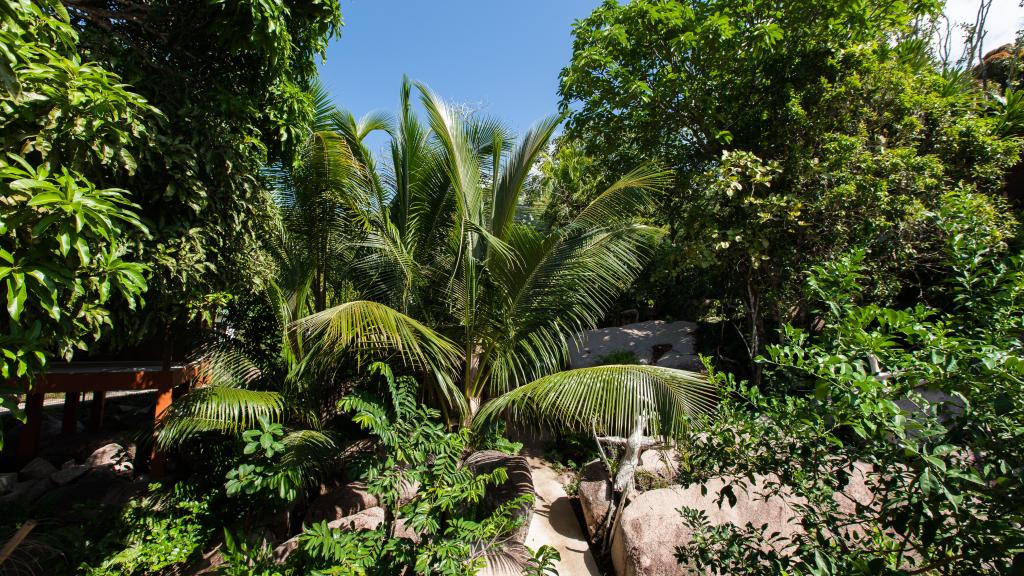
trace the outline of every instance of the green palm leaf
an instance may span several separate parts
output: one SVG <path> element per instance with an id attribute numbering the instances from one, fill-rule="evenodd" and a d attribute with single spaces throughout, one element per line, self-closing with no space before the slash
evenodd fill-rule
<path id="1" fill-rule="evenodd" d="M 460 392 L 452 384 L 451 375 L 460 363 L 461 355 L 459 348 L 445 337 L 423 324 L 385 305 L 370 301 L 353 301 L 311 315 L 294 322 L 292 329 L 301 332 L 314 347 L 313 356 L 319 356 L 321 362 L 335 360 L 344 354 L 354 353 L 358 363 L 397 355 L 397 359 L 410 368 L 431 370 L 435 375 L 441 392 L 453 407 L 462 410 L 465 403 Z"/>
<path id="2" fill-rule="evenodd" d="M 481 411 L 477 421 L 484 422 L 502 415 L 515 422 L 589 431 L 594 427 L 602 434 L 628 436 L 639 417 L 648 418 L 648 435 L 673 436 L 682 430 L 686 418 L 709 413 L 715 405 L 717 397 L 715 387 L 703 376 L 697 373 L 655 366 L 612 365 L 578 369 L 552 374 L 513 390 L 487 403 Z"/>
<path id="3" fill-rule="evenodd" d="M 274 421 L 279 420 L 284 408 L 283 399 L 279 393 L 224 386 L 210 386 L 193 390 L 172 404 L 159 420 L 156 427 L 156 442 L 159 449 L 165 449 L 177 446 L 202 433 L 217 432 L 237 435 L 246 430 L 257 427 L 261 417 Z"/>

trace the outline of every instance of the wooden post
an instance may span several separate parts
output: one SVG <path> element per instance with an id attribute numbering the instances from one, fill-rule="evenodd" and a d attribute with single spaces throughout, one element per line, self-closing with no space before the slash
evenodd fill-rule
<path id="1" fill-rule="evenodd" d="M 77 433 L 78 415 L 78 409 L 81 396 L 81 392 L 69 392 L 65 393 L 65 399 L 63 411 L 62 427 L 61 431 L 63 436 L 70 436 Z"/>
<path id="2" fill-rule="evenodd" d="M 172 403 L 174 388 L 170 372 L 166 372 L 162 374 L 168 382 L 159 388 L 154 413 L 154 426 L 158 423 Z M 151 454 L 150 470 L 151 476 L 155 479 L 162 477 L 165 471 L 166 461 L 166 456 L 157 450 L 155 442 Z"/>
<path id="3" fill-rule="evenodd" d="M 26 421 L 21 433 L 19 444 L 18 457 L 19 464 L 24 464 L 34 458 L 38 449 L 40 437 L 43 404 L 45 396 L 43 393 L 29 393 L 26 397 Z"/>
<path id="4" fill-rule="evenodd" d="M 90 431 L 97 432 L 101 430 L 103 422 L 105 409 L 105 391 L 93 391 L 92 410 L 90 425 Z"/>

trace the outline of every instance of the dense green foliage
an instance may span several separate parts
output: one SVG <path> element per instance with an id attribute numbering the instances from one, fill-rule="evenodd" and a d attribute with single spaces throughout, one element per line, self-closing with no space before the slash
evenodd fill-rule
<path id="1" fill-rule="evenodd" d="M 131 191 L 151 234 L 147 237 L 136 235 L 132 255 L 152 268 L 146 313 L 123 313 L 117 322 L 125 329 L 118 337 L 129 341 L 155 332 L 162 337 L 168 326 L 197 318 L 209 319 L 229 298 L 249 294 L 270 268 L 259 243 L 272 226 L 273 206 L 261 176 L 262 167 L 276 159 L 290 159 L 313 119 L 314 105 L 305 91 L 316 74 L 315 57 L 324 54 L 328 40 L 338 34 L 341 24 L 338 2 L 318 0 L 292 2 L 120 0 L 112 2 L 65 2 L 88 56 L 116 72 L 165 115 L 161 121 L 147 124 L 148 145 L 135 156 L 132 173 L 120 172 L 109 183 Z"/>
<path id="2" fill-rule="evenodd" d="M 353 421 L 371 433 L 379 444 L 365 461 L 364 479 L 385 510 L 385 521 L 377 530 L 355 531 L 329 528 L 326 522 L 307 527 L 301 539 L 302 548 L 308 557 L 306 568 L 320 568 L 314 573 L 323 575 L 378 574 L 382 576 L 400 573 L 462 575 L 473 575 L 487 563 L 511 562 L 502 542 L 504 536 L 519 525 L 511 514 L 525 502 L 512 500 L 481 519 L 474 511 L 488 487 L 505 482 L 508 477 L 503 468 L 477 475 L 460 464 L 471 436 L 468 428 L 456 433 L 446 432 L 437 411 L 418 405 L 415 396 L 417 384 L 411 377 L 394 377 L 388 367 L 378 364 L 370 368 L 383 379 L 386 401 L 370 391 L 360 391 L 341 400 L 341 407 L 353 414 Z M 418 487 L 410 496 L 408 487 Z M 396 536 L 399 525 L 405 533 Z"/>
<path id="3" fill-rule="evenodd" d="M 567 140 L 601 161 L 594 166 L 629 165 L 655 160 L 675 168 L 675 184 L 663 197 L 654 221 L 670 229 L 668 239 L 641 291 L 654 300 L 654 307 L 670 314 L 715 312 L 726 319 L 745 316 L 744 338 L 750 357 L 756 357 L 777 326 L 785 322 L 806 323 L 811 317 L 800 287 L 804 270 L 838 255 L 852 245 L 864 247 L 875 274 L 870 288 L 881 301 L 898 302 L 909 285 L 928 284 L 930 236 L 925 217 L 942 195 L 953 188 L 999 194 L 1005 173 L 1017 160 L 1020 143 L 1003 138 L 983 96 L 959 75 L 936 72 L 928 53 L 929 20 L 938 6 L 925 2 L 671 2 L 607 3 L 576 25 L 573 62 L 561 72 L 563 104 L 582 107 L 571 117 Z M 695 310 L 690 302 L 708 299 L 711 306 Z"/>
<path id="4" fill-rule="evenodd" d="M 97 546 L 101 548 L 112 548 L 117 550 L 95 567 L 82 566 L 82 573 L 90 576 L 145 575 L 162 573 L 168 568 L 186 562 L 202 549 L 211 535 L 210 526 L 212 522 L 209 497 L 197 494 L 194 488 L 181 484 L 166 492 L 159 492 L 155 484 L 152 496 L 135 500 L 125 508 L 115 530 L 109 532 Z"/>
<path id="5" fill-rule="evenodd" d="M 0 239 L 0 289 L 6 309 L 0 320 L 0 379 L 17 378 L 38 373 L 54 355 L 67 358 L 96 341 L 111 324 L 111 306 L 124 306 L 135 310 L 147 285 L 144 275 L 147 269 L 126 253 L 126 236 L 147 234 L 132 196 L 127 191 L 109 186 L 114 175 L 135 170 L 136 156 L 147 137 L 146 124 L 159 119 L 159 113 L 106 68 L 82 59 L 78 36 L 58 2 L 6 2 L 0 12 L 0 82 Z M 0 395 L 0 403 L 10 407 L 10 395 Z"/>
<path id="6" fill-rule="evenodd" d="M 684 483 L 725 476 L 728 487 L 712 498 L 726 506 L 752 480 L 790 504 L 801 529 L 789 540 L 752 525 L 714 525 L 698 510 L 683 508 L 679 520 L 693 536 L 675 550 L 678 560 L 720 574 L 1017 574 L 1024 568 L 1024 234 L 1011 204 L 1024 133 L 1024 94 L 1014 89 L 1017 53 L 985 83 L 935 57 L 932 41 L 943 6 L 936 0 L 639 0 L 605 3 L 574 25 L 573 57 L 559 77 L 563 111 L 517 138 L 498 121 L 445 102 L 425 86 L 403 81 L 398 112 L 357 118 L 333 106 L 316 80 L 315 60 L 342 25 L 336 1 L 14 0 L 0 4 L 0 250 L 2 378 L 33 376 L 52 358 L 161 335 L 198 321 L 226 325 L 206 342 L 197 388 L 177 399 L 157 425 L 155 441 L 187 481 L 158 488 L 81 526 L 42 525 L 34 537 L 55 539 L 39 558 L 65 558 L 52 569 L 96 574 L 176 574 L 219 545 L 223 574 L 473 574 L 486 565 L 552 575 L 558 552 L 508 544 L 532 499 L 525 495 L 494 507 L 487 496 L 509 478 L 503 467 L 478 475 L 466 462 L 475 449 L 520 450 L 502 435 L 504 421 L 587 434 L 560 438 L 562 459 L 590 460 L 594 434 L 682 441 Z M 633 352 L 613 352 L 590 368 L 567 370 L 569 337 L 601 323 L 619 304 L 640 316 L 687 317 L 717 323 L 720 354 L 705 358 L 708 375 L 643 364 Z M 385 520 L 363 531 L 311 519 L 314 498 L 341 496 L 363 484 Z M 836 496 L 860 478 L 874 499 L 852 504 Z M 374 156 L 364 142 L 376 130 L 390 137 L 387 157 Z M 13 508 L 6 531 L 49 508 Z M 663 477 L 637 472 L 640 490 L 665 486 Z M 628 506 L 634 492 L 616 488 L 615 506 Z M 693 417 L 717 420 L 697 433 Z"/>
<path id="7" fill-rule="evenodd" d="M 808 282 L 808 296 L 824 320 L 824 329 L 813 334 L 787 325 L 783 344 L 768 348 L 769 381 L 790 393 L 783 397 L 738 384 L 736 398 L 723 409 L 719 431 L 693 447 L 692 465 L 697 474 L 776 474 L 785 498 L 804 497 L 807 504 L 798 505 L 806 532 L 792 543 L 777 541 L 767 550 L 751 544 L 772 540 L 755 526 L 700 529 L 706 540 L 697 539 L 681 553 L 724 574 L 793 574 L 1016 573 L 1024 556 L 1022 493 L 1024 489 L 1024 364 L 1021 353 L 1024 283 L 1022 262 L 993 231 L 992 215 L 978 211 L 977 199 L 954 192 L 941 198 L 941 210 L 930 217 L 934 225 L 948 234 L 946 243 L 937 247 L 939 260 L 948 270 L 947 280 L 934 290 L 946 298 L 943 309 L 923 304 L 904 309 L 887 308 L 871 301 L 864 250 L 858 250 L 813 270 Z M 832 494 L 844 488 L 856 464 L 865 471 L 874 502 L 845 508 Z M 870 360 L 875 358 L 884 372 L 876 372 Z M 698 527 L 702 521 L 691 515 L 688 521 Z"/>

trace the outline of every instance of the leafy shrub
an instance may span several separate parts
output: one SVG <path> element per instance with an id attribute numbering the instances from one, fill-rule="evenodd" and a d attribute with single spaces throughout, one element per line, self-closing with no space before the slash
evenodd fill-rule
<path id="1" fill-rule="evenodd" d="M 272 422 L 264 415 L 260 415 L 258 421 L 260 428 L 245 431 L 242 436 L 245 443 L 242 461 L 227 473 L 225 488 L 228 496 L 237 496 L 243 494 L 265 500 L 278 499 L 285 502 L 290 502 L 296 498 L 303 483 L 301 468 L 275 465 L 287 448 L 281 440 L 286 435 L 282 424 Z"/>
<path id="2" fill-rule="evenodd" d="M 888 308 L 865 300 L 862 286 L 868 272 L 860 250 L 812 270 L 808 287 L 824 325 L 818 334 L 786 326 L 781 344 L 768 349 L 769 381 L 781 395 L 731 382 L 735 398 L 723 405 L 718 424 L 705 440 L 690 447 L 690 480 L 709 474 L 776 474 L 780 481 L 768 489 L 791 501 L 807 533 L 786 542 L 753 527 L 711 526 L 698 513 L 687 510 L 685 520 L 696 536 L 678 551 L 682 559 L 725 574 L 947 574 L 1018 573 L 1024 559 L 1024 425 L 1024 362 L 1020 337 L 1024 323 L 1024 260 L 1010 253 L 1003 237 L 989 233 L 975 195 L 949 194 L 929 220 L 947 241 L 936 247 L 934 266 L 943 274 L 931 297 L 945 306 L 941 309 L 921 303 L 906 309 Z M 864 469 L 874 503 L 842 508 L 833 496 L 848 484 L 855 464 Z M 715 374 L 724 384 L 730 378 Z"/>
<path id="3" fill-rule="evenodd" d="M 135 312 L 147 287 L 146 267 L 125 256 L 128 235 L 145 236 L 146 230 L 128 191 L 101 185 L 95 174 L 133 173 L 136 163 L 133 151 L 148 136 L 142 118 L 159 115 L 142 97 L 127 89 L 119 77 L 95 63 L 83 62 L 78 50 L 78 37 L 63 6 L 55 0 L 15 0 L 0 9 L 0 137 L 0 253 L 0 297 L 5 303 L 5 315 L 0 318 L 0 378 L 20 378 L 40 372 L 54 355 L 69 359 L 75 350 L 99 339 L 111 324 L 110 306 L 120 301 Z M 17 412 L 17 404 L 9 394 L 2 394 L 0 404 Z"/>
<path id="4" fill-rule="evenodd" d="M 504 467 L 479 476 L 460 464 L 473 433 L 467 428 L 450 434 L 439 421 L 439 412 L 419 404 L 416 399 L 417 382 L 411 377 L 395 377 L 387 366 L 379 363 L 370 367 L 380 378 L 385 402 L 368 390 L 361 390 L 340 400 L 340 408 L 353 414 L 353 421 L 371 433 L 380 446 L 365 462 L 363 478 L 385 510 L 385 522 L 376 530 L 356 532 L 330 528 L 325 521 L 308 527 L 299 539 L 304 559 L 299 561 L 303 569 L 322 575 L 377 574 L 384 576 L 409 571 L 419 574 L 473 575 L 500 549 L 504 538 L 520 524 L 512 514 L 532 499 L 531 495 L 505 503 L 490 515 L 481 516 L 477 510 L 487 488 L 508 480 Z M 418 535 L 418 542 L 395 536 L 395 523 L 399 520 Z M 402 486 L 418 485 L 414 495 L 403 498 Z"/>
<path id="5" fill-rule="evenodd" d="M 218 568 L 218 575 L 223 576 L 283 576 L 286 572 L 284 568 L 274 565 L 273 550 L 265 540 L 253 543 L 243 536 L 234 535 L 225 528 L 224 533 L 223 556 L 224 562 Z"/>
<path id="6" fill-rule="evenodd" d="M 554 548 L 548 545 L 543 545 L 535 551 L 529 549 L 530 555 L 526 568 L 523 572 L 523 576 L 559 576 L 554 564 L 561 559 L 559 552 Z"/>
<path id="7" fill-rule="evenodd" d="M 163 573 L 167 568 L 185 563 L 208 542 L 212 534 L 209 496 L 199 494 L 195 487 L 180 482 L 164 492 L 158 484 L 151 485 L 149 496 L 131 501 L 123 512 L 118 524 L 99 542 L 99 547 L 116 550 L 95 566 L 82 566 L 80 571 L 89 576 L 139 576 Z"/>

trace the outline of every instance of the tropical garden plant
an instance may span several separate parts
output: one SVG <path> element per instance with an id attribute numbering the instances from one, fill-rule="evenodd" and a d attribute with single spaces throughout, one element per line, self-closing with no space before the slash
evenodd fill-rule
<path id="1" fill-rule="evenodd" d="M 598 322 L 618 293 L 629 285 L 639 271 L 659 230 L 637 223 L 634 216 L 648 205 L 650 192 L 665 184 L 663 172 L 640 167 L 611 185 L 564 226 L 547 234 L 514 219 L 529 171 L 561 120 L 555 116 L 541 122 L 513 146 L 505 128 L 491 119 L 464 116 L 423 86 L 418 87 L 428 120 L 423 124 L 412 111 L 412 83 L 402 85 L 400 112 L 393 126 L 378 115 L 360 121 L 324 106 L 314 126 L 334 129 L 311 131 L 301 165 L 281 171 L 278 179 L 284 227 L 279 270 L 291 288 L 277 291 L 284 348 L 301 347 L 290 375 L 322 390 L 338 366 L 388 359 L 419 374 L 450 422 L 467 427 L 505 414 L 521 420 L 626 435 L 644 418 L 651 434 L 674 435 L 684 417 L 707 410 L 713 403 L 713 391 L 699 374 L 652 366 L 612 366 L 566 371 L 568 338 Z M 281 396 L 273 396 L 276 406 L 265 404 L 248 383 L 216 378 L 174 409 L 162 426 L 160 442 L 172 442 L 186 421 L 237 432 L 252 426 L 259 413 L 280 413 Z M 391 132 L 391 167 L 379 172 L 362 140 L 375 125 Z M 356 237 L 343 243 L 341 229 Z M 219 385 L 234 389 L 223 394 L 214 390 Z"/>

